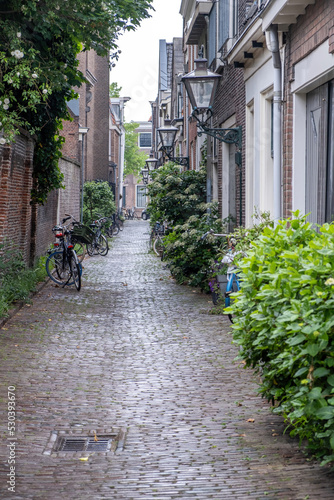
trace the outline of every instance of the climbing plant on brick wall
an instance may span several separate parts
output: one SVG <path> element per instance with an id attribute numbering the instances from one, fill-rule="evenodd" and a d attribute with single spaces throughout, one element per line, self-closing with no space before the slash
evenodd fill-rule
<path id="1" fill-rule="evenodd" d="M 110 63 L 118 58 L 117 43 L 118 36 L 125 30 L 132 30 L 139 26 L 141 20 L 149 16 L 151 0 L 130 1 L 126 0 L 68 0 L 64 2 L 56 0 L 0 0 L 0 144 L 11 144 L 21 126 L 36 137 L 36 151 L 34 163 L 34 175 L 35 183 L 32 195 L 33 202 L 44 203 L 50 191 L 61 186 L 62 178 L 58 165 L 63 140 L 60 136 L 61 120 L 69 118 L 66 106 L 66 102 L 74 97 L 73 87 L 80 86 L 85 79 L 78 69 L 77 55 L 80 51 L 94 49 L 100 56 L 108 56 L 111 50 Z"/>

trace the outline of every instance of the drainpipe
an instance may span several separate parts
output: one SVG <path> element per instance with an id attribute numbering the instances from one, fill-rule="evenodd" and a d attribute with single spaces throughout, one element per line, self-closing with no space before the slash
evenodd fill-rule
<path id="1" fill-rule="evenodd" d="M 282 91 L 282 70 L 280 53 L 279 49 L 278 32 L 277 25 L 271 25 L 266 34 L 266 41 L 268 49 L 271 51 L 274 70 L 274 81 L 273 104 L 273 162 L 274 202 L 274 207 L 273 218 L 276 225 L 281 217 L 281 133 L 281 113 Z"/>

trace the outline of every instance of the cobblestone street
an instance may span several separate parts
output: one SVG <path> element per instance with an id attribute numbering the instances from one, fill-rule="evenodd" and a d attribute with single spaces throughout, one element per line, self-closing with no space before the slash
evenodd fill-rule
<path id="1" fill-rule="evenodd" d="M 90 500 L 108 499 L 115 500 L 193 500 L 248 499 L 323 500 L 334 499 L 334 474 L 309 459 L 299 450 L 298 442 L 283 434 L 282 420 L 270 412 L 269 405 L 258 396 L 255 377 L 236 362 L 237 348 L 233 345 L 229 322 L 226 318 L 209 314 L 212 304 L 209 297 L 191 288 L 177 285 L 159 259 L 148 252 L 149 224 L 143 221 L 127 221 L 123 232 L 112 241 L 112 247 L 107 257 L 96 256 L 84 260 L 83 286 L 79 294 L 73 286 L 63 289 L 49 283 L 2 328 L 0 340 L 1 366 L 1 499 Z M 74 438 L 74 444 L 90 436 L 93 442 L 87 451 L 59 451 L 53 446 L 59 437 Z M 15 387 L 16 407 L 16 430 L 12 440 L 8 437 L 7 387 Z M 10 464 L 11 451 L 15 453 L 15 492 L 9 490 Z M 94 451 L 108 436 L 113 438 L 110 451 Z"/>

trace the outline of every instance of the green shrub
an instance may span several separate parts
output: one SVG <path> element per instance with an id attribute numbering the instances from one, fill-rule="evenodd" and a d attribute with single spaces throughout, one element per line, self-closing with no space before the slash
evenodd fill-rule
<path id="1" fill-rule="evenodd" d="M 247 364 L 261 373 L 261 393 L 276 406 L 274 411 L 283 415 L 292 435 L 306 440 L 311 451 L 326 462 L 334 461 L 334 279 L 334 224 L 326 224 L 316 231 L 297 211 L 292 219 L 283 220 L 276 228 L 265 228 L 246 257 L 240 263 L 242 287 L 230 309 L 234 316 L 233 332 L 235 341 L 241 346 L 240 356 Z"/>
<path id="2" fill-rule="evenodd" d="M 45 262 L 45 258 L 40 258 L 34 268 L 28 268 L 24 262 L 21 254 L 12 250 L 7 250 L 2 244 L 0 247 L 0 281 L 1 285 L 0 294 L 0 317 L 4 317 L 13 303 L 20 301 L 27 301 L 31 292 L 35 291 L 37 284 L 46 278 Z"/>
<path id="3" fill-rule="evenodd" d="M 181 171 L 177 165 L 170 162 L 152 173 L 153 180 L 148 186 L 148 193 L 150 200 L 148 207 L 150 214 L 150 222 L 152 226 L 158 221 L 161 222 L 165 220 L 174 225 L 185 223 L 189 217 L 196 215 L 201 215 L 206 212 L 207 208 L 206 203 L 206 172 L 204 168 L 199 171 L 190 170 L 188 171 Z"/>
<path id="4" fill-rule="evenodd" d="M 220 239 L 202 239 L 204 234 L 211 229 L 218 233 L 222 231 L 223 225 L 217 214 L 217 205 L 211 204 L 210 216 L 206 213 L 200 216 L 196 215 L 189 217 L 185 223 L 175 226 L 173 231 L 167 236 L 165 241 L 166 245 L 165 250 L 164 257 L 168 262 L 171 273 L 180 284 L 186 283 L 192 286 L 199 286 L 204 291 L 209 292 L 209 273 L 215 263 L 215 259 L 219 249 L 224 242 Z"/>
<path id="5" fill-rule="evenodd" d="M 89 181 L 84 183 L 84 192 L 83 196 L 84 200 L 83 215 L 83 223 L 88 224 L 94 220 L 98 219 L 102 216 L 103 217 L 110 216 L 116 212 L 116 206 L 114 202 L 114 198 L 113 193 L 107 181 Z"/>

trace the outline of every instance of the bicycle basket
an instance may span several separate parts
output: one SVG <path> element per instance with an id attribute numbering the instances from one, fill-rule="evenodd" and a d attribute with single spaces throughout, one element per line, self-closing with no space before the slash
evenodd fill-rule
<path id="1" fill-rule="evenodd" d="M 72 233 L 72 237 L 73 239 L 82 243 L 89 244 L 93 242 L 94 237 L 94 233 L 88 226 L 82 225 L 75 225 L 73 228 Z"/>

